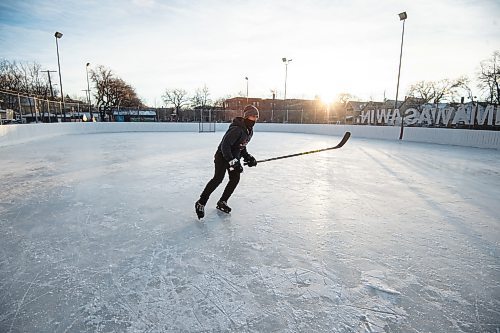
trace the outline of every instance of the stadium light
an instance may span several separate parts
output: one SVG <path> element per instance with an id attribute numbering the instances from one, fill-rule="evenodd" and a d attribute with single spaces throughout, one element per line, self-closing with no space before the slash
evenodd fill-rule
<path id="1" fill-rule="evenodd" d="M 55 35 L 56 40 L 56 44 L 57 56 L 58 63 L 60 87 L 62 99 L 63 107 L 64 120 L 62 121 L 66 121 L 66 118 L 64 109 L 65 105 L 63 89 L 62 82 L 61 73 L 60 62 L 58 46 L 58 39 L 60 39 L 63 35 L 63 34 L 59 32 L 55 32 L 54 37 Z"/>
<path id="2" fill-rule="evenodd" d="M 248 77 L 245 77 L 246 83 L 246 91 L 247 103 L 247 105 L 249 100 L 248 85 Z"/>
<path id="3" fill-rule="evenodd" d="M 88 103 L 90 119 L 92 120 L 93 118 L 93 114 L 91 104 L 91 99 L 90 90 L 89 79 L 88 68 L 90 65 L 89 61 L 88 63 L 87 61 L 86 66 L 87 83 L 88 87 L 87 89 L 88 91 Z"/>
<path id="4" fill-rule="evenodd" d="M 405 21 L 407 18 L 407 12 L 403 12 L 398 14 L 401 22 L 402 21 L 403 21 L 401 42 L 400 57 L 397 84 L 396 97 L 394 109 L 396 110 L 397 109 L 398 97 L 399 90 L 400 74 L 401 69 L 402 53 L 403 49 L 404 33 Z M 404 115 L 400 109 L 401 127 L 399 139 L 400 140 L 402 140 L 403 136 L 404 122 Z"/>
<path id="5" fill-rule="evenodd" d="M 286 112 L 286 121 L 288 124 L 288 118 L 289 120 L 288 113 L 288 105 L 286 101 L 287 87 L 287 68 L 290 61 L 291 63 L 292 59 L 287 59 L 285 56 L 284 58 L 283 56 L 282 61 L 285 65 L 285 79 L 284 100 Z M 285 123 L 285 119 L 284 117 L 284 121 Z"/>

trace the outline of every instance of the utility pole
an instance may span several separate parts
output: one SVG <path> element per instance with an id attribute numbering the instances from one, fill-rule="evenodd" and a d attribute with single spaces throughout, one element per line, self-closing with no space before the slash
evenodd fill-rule
<path id="1" fill-rule="evenodd" d="M 54 100 L 54 95 L 53 88 L 52 86 L 50 73 L 54 72 L 58 72 L 56 71 L 48 70 L 44 70 L 40 72 L 46 72 L 48 77 L 49 83 L 50 92 L 51 96 L 51 99 Z M 48 103 L 48 115 L 49 123 L 51 123 L 50 107 L 50 103 Z"/>
<path id="2" fill-rule="evenodd" d="M 54 97 L 53 90 L 52 86 L 50 73 L 54 72 L 58 72 L 56 71 L 48 70 L 44 70 L 40 72 L 46 72 L 48 77 L 50 90 L 52 100 Z"/>

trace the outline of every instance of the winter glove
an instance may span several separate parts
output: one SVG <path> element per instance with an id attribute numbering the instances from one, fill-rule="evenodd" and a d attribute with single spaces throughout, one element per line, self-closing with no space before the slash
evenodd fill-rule
<path id="1" fill-rule="evenodd" d="M 229 161 L 229 167 L 228 169 L 230 172 L 235 171 L 239 173 L 241 173 L 243 172 L 243 168 L 239 160 L 239 159 L 234 158 L 236 159 L 232 159 L 234 160 Z"/>
<path id="2" fill-rule="evenodd" d="M 257 161 L 252 155 L 248 154 L 246 158 L 244 159 L 245 163 L 245 165 L 248 165 L 249 167 L 253 167 L 257 165 Z"/>

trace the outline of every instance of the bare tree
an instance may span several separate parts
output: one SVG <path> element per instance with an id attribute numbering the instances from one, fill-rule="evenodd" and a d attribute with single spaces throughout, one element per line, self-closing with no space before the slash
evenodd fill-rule
<path id="1" fill-rule="evenodd" d="M 486 100 L 491 103 L 495 103 L 500 104 L 500 51 L 495 51 L 490 59 L 483 60 L 480 64 L 480 71 L 478 74 L 478 87 L 482 90 L 480 91 L 486 92 Z"/>
<path id="2" fill-rule="evenodd" d="M 21 89 L 23 77 L 18 65 L 17 61 L 11 61 L 4 59 L 0 62 L 0 89 L 7 91 L 22 93 L 23 92 Z M 19 102 L 18 98 L 11 94 L 6 94 L 3 98 L 5 104 L 7 108 L 16 109 L 21 113 Z"/>
<path id="3" fill-rule="evenodd" d="M 473 102 L 475 102 L 475 97 L 471 86 L 471 82 L 470 78 L 464 75 L 464 76 L 459 77 L 457 80 L 457 92 L 463 94 L 459 94 L 462 96 L 465 95 L 465 97 Z"/>
<path id="4" fill-rule="evenodd" d="M 208 107 L 212 102 L 209 98 L 210 93 L 208 88 L 205 84 L 202 88 L 197 88 L 194 95 L 191 99 L 191 103 L 194 108 L 199 108 L 204 109 Z"/>
<path id="5" fill-rule="evenodd" d="M 411 85 L 407 93 L 408 96 L 420 99 L 423 104 L 431 102 L 437 104 L 445 100 L 449 100 L 453 99 L 456 95 L 457 89 L 460 85 L 459 80 L 444 79 L 437 81 L 420 81 L 415 84 Z"/>
<path id="6" fill-rule="evenodd" d="M 174 89 L 167 89 L 166 88 L 165 93 L 162 97 L 164 101 L 167 105 L 173 105 L 175 109 L 176 118 L 177 122 L 182 116 L 181 111 L 182 113 L 182 108 L 187 105 L 189 100 L 188 99 L 187 91 L 183 89 L 176 88 Z"/>
<path id="7" fill-rule="evenodd" d="M 22 74 L 21 85 L 21 90 L 25 92 L 29 95 L 30 95 L 31 91 L 31 69 L 28 65 L 24 63 L 25 64 L 20 64 L 19 69 Z M 33 110 L 32 99 L 28 97 L 28 101 L 30 109 L 31 116 L 33 117 Z"/>
<path id="8" fill-rule="evenodd" d="M 349 101 L 355 100 L 359 99 L 357 97 L 349 93 L 343 92 L 344 93 L 339 93 L 336 98 L 338 102 L 345 106 Z"/>
<path id="9" fill-rule="evenodd" d="M 344 123 L 347 123 L 347 106 L 349 101 L 357 100 L 357 97 L 349 93 L 344 92 L 338 94 L 336 99 L 336 103 L 340 104 L 341 108 L 340 112 L 338 112 L 337 116 L 340 120 L 342 118 L 344 119 Z"/>
<path id="10" fill-rule="evenodd" d="M 456 80 L 444 79 L 442 80 L 436 81 L 433 83 L 434 91 L 434 103 L 437 104 L 443 101 L 448 100 L 452 100 L 456 96 L 457 92 L 457 88 L 459 87 L 459 82 Z"/>
<path id="11" fill-rule="evenodd" d="M 22 74 L 16 61 L 11 61 L 4 59 L 0 62 L 0 89 L 6 90 L 17 91 L 21 91 Z"/>
<path id="12" fill-rule="evenodd" d="M 42 75 L 41 70 L 41 65 L 36 62 L 19 62 L 2 59 L 0 62 L 0 89 L 28 95 L 32 97 L 38 97 L 47 98 L 50 92 L 50 86 L 47 78 Z M 11 94 L 7 94 L 5 98 L 5 104 L 10 108 L 15 108 L 15 104 L 19 106 L 19 99 L 15 96 Z M 31 115 L 34 116 L 34 108 L 35 106 L 33 98 L 28 98 L 27 101 L 29 105 Z M 43 112 L 43 108 L 38 109 Z"/>
<path id="13" fill-rule="evenodd" d="M 433 82 L 429 81 L 420 81 L 410 86 L 409 90 L 407 91 L 407 95 L 413 97 L 415 97 L 420 99 L 425 103 L 427 103 L 433 100 L 435 92 L 434 91 Z"/>
<path id="14" fill-rule="evenodd" d="M 443 79 L 438 81 L 421 81 L 411 86 L 408 92 L 408 97 L 412 97 L 420 99 L 418 102 L 420 105 L 432 102 L 435 104 L 436 111 L 439 107 L 439 103 L 447 100 L 452 101 L 457 95 L 457 93 L 461 84 L 460 80 Z M 412 98 L 407 98 L 400 107 L 401 108 L 408 101 Z"/>
<path id="15" fill-rule="evenodd" d="M 104 119 L 104 110 L 111 105 L 110 94 L 109 90 L 110 82 L 113 76 L 113 74 L 111 70 L 99 64 L 95 69 L 91 70 L 91 78 L 95 86 L 95 92 L 94 96 L 96 100 L 96 104 L 99 109 L 101 113 L 101 119 Z"/>
<path id="16" fill-rule="evenodd" d="M 135 89 L 120 78 L 112 78 L 110 81 L 110 87 L 112 102 L 112 106 L 127 107 L 134 107 L 138 108 L 143 106 L 143 104 L 136 94 Z"/>
<path id="17" fill-rule="evenodd" d="M 0 61 L 0 89 L 20 92 L 31 95 L 42 96 L 46 96 L 49 92 L 49 86 L 47 78 L 41 74 L 41 65 L 36 62 L 23 62 L 19 63 L 15 61 L 9 61 L 4 59 Z"/>
<path id="18" fill-rule="evenodd" d="M 477 98 L 474 94 L 471 86 L 471 82 L 470 78 L 466 76 L 463 76 L 457 79 L 457 81 L 458 86 L 457 89 L 458 93 L 462 92 L 461 97 L 465 94 L 466 97 L 472 102 L 472 106 L 473 110 L 476 110 L 475 112 L 472 112 L 472 117 L 471 121 L 474 128 L 477 128 L 478 125 L 477 120 L 477 114 L 476 116 L 477 111 L 478 104 L 477 103 Z"/>
<path id="19" fill-rule="evenodd" d="M 50 93 L 50 89 L 47 77 L 42 75 L 41 70 L 42 66 L 36 62 L 26 62 L 18 64 L 20 65 L 18 67 L 22 77 L 20 89 L 27 94 L 34 97 L 39 97 L 48 98 Z M 28 98 L 28 101 L 30 108 L 31 115 L 34 116 L 33 111 L 34 107 L 32 98 Z"/>
<path id="20" fill-rule="evenodd" d="M 113 107 L 142 107 L 143 105 L 142 101 L 138 98 L 134 88 L 123 80 L 115 75 L 111 70 L 99 64 L 94 70 L 91 70 L 91 77 L 96 89 L 94 96 L 102 118 L 103 120 L 106 112 L 110 115 L 111 109 Z"/>

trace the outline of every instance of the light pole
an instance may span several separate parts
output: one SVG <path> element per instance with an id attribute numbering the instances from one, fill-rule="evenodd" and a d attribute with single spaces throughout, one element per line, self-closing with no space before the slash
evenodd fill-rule
<path id="1" fill-rule="evenodd" d="M 245 77 L 246 83 L 246 91 L 247 103 L 247 105 L 249 100 L 248 87 L 248 77 Z"/>
<path id="2" fill-rule="evenodd" d="M 397 84 L 396 97 L 394 109 L 395 111 L 397 108 L 398 99 L 399 87 L 400 78 L 401 64 L 403 47 L 404 35 L 404 31 L 405 21 L 407 18 L 407 12 L 403 12 L 399 14 L 400 21 L 403 21 L 401 42 L 400 57 Z M 400 133 L 399 140 L 402 140 L 403 136 L 404 120 L 404 115 L 400 109 L 401 124 L 401 128 Z"/>
<path id="3" fill-rule="evenodd" d="M 58 39 L 60 39 L 63 35 L 63 34 L 59 32 L 55 32 L 54 37 L 55 35 L 56 43 L 57 57 L 58 63 L 59 75 L 60 87 L 62 100 L 63 106 L 63 112 L 64 122 L 66 119 L 65 111 L 64 109 L 65 107 L 63 89 L 61 75 L 60 63 L 58 45 Z"/>
<path id="4" fill-rule="evenodd" d="M 86 89 L 80 91 L 84 91 L 86 94 L 86 98 L 88 102 L 88 90 Z"/>
<path id="5" fill-rule="evenodd" d="M 89 113 L 91 121 L 93 120 L 93 114 L 91 104 L 90 88 L 89 81 L 88 66 L 89 68 L 90 63 L 87 63 L 86 66 L 86 70 L 88 90 L 88 103 Z"/>
<path id="6" fill-rule="evenodd" d="M 286 121 L 288 124 L 288 106 L 286 101 L 287 85 L 287 68 L 290 61 L 291 63 L 292 59 L 288 59 L 285 57 L 283 57 L 282 60 L 285 65 L 285 82 L 284 97 L 284 101 L 286 112 Z M 285 122 L 285 117 L 284 120 L 283 122 Z"/>
<path id="7" fill-rule="evenodd" d="M 275 90 L 271 90 L 272 94 L 272 100 L 273 98 L 271 113 L 271 122 L 275 121 L 274 120 L 274 111 L 276 103 L 275 102 L 276 94 L 276 90 L 274 89 Z"/>

